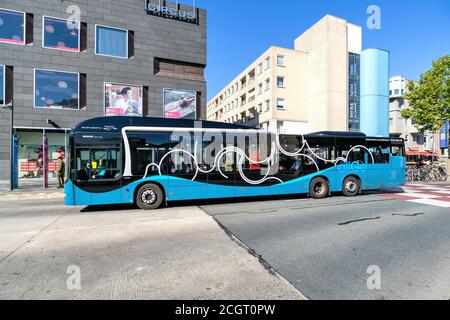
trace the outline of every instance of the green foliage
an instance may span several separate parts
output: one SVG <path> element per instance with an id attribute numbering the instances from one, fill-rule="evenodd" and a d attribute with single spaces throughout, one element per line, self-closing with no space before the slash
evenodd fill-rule
<path id="1" fill-rule="evenodd" d="M 409 101 L 410 108 L 402 110 L 402 116 L 407 119 L 411 118 L 413 120 L 420 131 L 430 131 L 434 133 L 440 130 L 443 126 L 445 120 L 450 119 L 450 55 L 446 55 L 433 62 L 432 68 L 428 71 L 422 74 L 419 82 L 409 81 L 407 87 L 407 92 L 404 97 Z"/>

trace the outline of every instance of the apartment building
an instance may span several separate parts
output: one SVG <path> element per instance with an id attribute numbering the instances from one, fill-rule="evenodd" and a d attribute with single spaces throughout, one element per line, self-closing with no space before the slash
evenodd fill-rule
<path id="1" fill-rule="evenodd" d="M 412 119 L 406 119 L 401 116 L 401 111 L 410 107 L 409 101 L 405 99 L 405 95 L 407 88 L 407 84 L 409 80 L 402 76 L 392 76 L 389 81 L 389 126 L 390 136 L 395 137 L 402 137 L 405 141 L 405 146 L 407 150 L 440 152 L 440 140 L 439 133 L 424 132 L 420 132 Z M 444 152 L 447 148 L 443 148 Z"/>
<path id="2" fill-rule="evenodd" d="M 207 104 L 207 120 L 243 124 L 253 127 L 270 128 L 283 128 L 287 130 L 307 130 L 308 116 L 306 99 L 297 104 L 296 95 L 289 94 L 289 87 L 296 87 L 304 97 L 307 93 L 307 86 L 303 80 L 305 76 L 296 70 L 307 70 L 307 64 L 306 53 L 299 51 L 277 47 L 271 47 L 252 63 L 248 68 L 232 81 L 228 87 Z M 304 110 L 307 112 L 295 112 L 299 110 Z"/>
<path id="3" fill-rule="evenodd" d="M 295 133 L 303 133 L 326 130 L 341 131 L 362 131 L 367 127 L 370 134 L 378 134 L 380 127 L 388 128 L 388 84 L 389 56 L 386 51 L 377 49 L 362 50 L 362 29 L 342 19 L 327 15 L 307 30 L 295 40 L 293 49 L 272 46 L 245 69 L 207 103 L 207 119 L 213 121 L 244 124 L 252 127 L 265 128 L 272 132 Z M 372 69 L 376 72 L 365 72 L 362 80 L 361 66 L 365 66 L 368 71 Z M 363 92 L 361 84 L 366 84 Z M 366 106 L 360 104 L 363 99 Z M 369 119 L 364 123 L 361 119 Z"/>

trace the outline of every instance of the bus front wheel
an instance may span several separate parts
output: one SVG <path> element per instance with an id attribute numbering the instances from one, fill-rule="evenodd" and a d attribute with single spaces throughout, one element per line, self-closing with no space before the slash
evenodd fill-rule
<path id="1" fill-rule="evenodd" d="M 312 198 L 316 199 L 325 198 L 329 193 L 329 186 L 328 182 L 325 178 L 321 177 L 315 177 L 311 182 L 310 184 L 309 193 Z"/>
<path id="2" fill-rule="evenodd" d="M 360 181 L 359 179 L 353 176 L 349 176 L 344 180 L 343 184 L 343 188 L 342 193 L 343 191 L 344 196 L 351 197 L 357 196 L 359 194 L 361 186 Z"/>
<path id="3" fill-rule="evenodd" d="M 138 207 L 144 210 L 150 210 L 159 208 L 163 202 L 163 192 L 159 186 L 155 184 L 145 184 L 139 188 L 136 198 L 136 203 Z"/>

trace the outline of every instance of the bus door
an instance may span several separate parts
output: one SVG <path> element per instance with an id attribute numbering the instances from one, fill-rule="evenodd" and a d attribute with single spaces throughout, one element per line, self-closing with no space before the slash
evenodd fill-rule
<path id="1" fill-rule="evenodd" d="M 208 133 L 203 136 L 203 146 L 200 157 L 201 161 L 200 162 L 203 167 L 204 171 L 208 171 L 207 176 L 208 186 L 208 190 L 207 194 L 209 198 L 224 198 L 237 196 L 236 189 L 237 159 L 234 149 L 235 143 L 234 135 L 228 135 L 228 136 L 221 132 L 215 133 Z M 230 152 L 224 152 L 226 150 Z"/>
<path id="2" fill-rule="evenodd" d="M 371 156 L 369 160 L 368 169 L 368 189 L 378 189 L 384 187 L 388 187 L 390 183 L 391 167 L 390 148 L 390 144 L 389 139 L 377 138 L 373 139 L 367 138 L 367 146 L 370 151 Z"/>
<path id="3" fill-rule="evenodd" d="M 272 167 L 276 164 L 273 160 L 267 161 L 270 157 L 272 148 L 271 141 L 271 135 L 263 132 L 248 131 L 250 132 L 242 133 L 236 136 L 236 147 L 242 151 L 236 154 L 236 160 L 237 167 L 235 171 L 236 196 L 242 197 L 246 197 L 266 195 L 270 195 L 274 194 L 274 190 L 273 185 L 279 182 L 271 178 L 275 173 Z"/>
<path id="4" fill-rule="evenodd" d="M 342 190 L 342 184 L 345 178 L 350 175 L 357 175 L 361 180 L 361 189 L 367 189 L 368 183 L 368 163 L 371 163 L 370 156 L 365 148 L 363 147 L 365 143 L 364 139 L 358 138 L 336 138 L 336 158 L 341 158 L 346 160 L 344 161 L 339 161 L 337 176 L 334 182 L 335 186 L 332 190 Z"/>
<path id="5" fill-rule="evenodd" d="M 195 148 L 195 144 L 194 135 L 190 133 L 184 133 L 182 134 L 174 133 L 170 135 L 170 146 L 168 152 L 168 156 L 164 158 L 167 165 L 169 180 L 169 185 L 168 200 L 181 200 L 200 199 L 204 198 L 207 192 L 207 181 L 206 174 L 202 174 L 197 167 L 197 159 L 194 160 Z"/>

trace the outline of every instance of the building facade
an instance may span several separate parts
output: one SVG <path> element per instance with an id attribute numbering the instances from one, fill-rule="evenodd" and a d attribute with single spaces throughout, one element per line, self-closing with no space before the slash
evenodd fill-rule
<path id="1" fill-rule="evenodd" d="M 389 81 L 389 128 L 390 136 L 395 137 L 402 137 L 405 141 L 405 146 L 407 150 L 437 152 L 441 152 L 440 139 L 439 133 L 424 132 L 420 132 L 412 119 L 406 119 L 401 116 L 401 111 L 410 107 L 409 102 L 405 97 L 408 81 L 405 77 L 399 76 L 392 76 Z M 442 154 L 447 153 L 445 146 L 442 150 Z"/>
<path id="2" fill-rule="evenodd" d="M 347 131 L 361 131 L 361 112 L 365 107 L 361 102 L 361 67 L 364 57 L 362 47 L 362 34 L 361 27 L 349 23 L 342 19 L 327 15 L 306 31 L 294 41 L 294 49 L 271 47 L 259 57 L 214 97 L 207 102 L 207 120 L 243 124 L 253 127 L 266 128 L 272 132 L 303 133 L 326 130 Z M 388 120 L 388 103 L 386 99 L 386 106 L 380 107 L 380 111 L 385 113 L 386 128 Z M 385 66 L 375 65 L 374 68 L 389 69 Z M 386 63 L 382 59 L 369 63 Z M 386 78 L 386 91 L 388 86 Z"/>
<path id="3" fill-rule="evenodd" d="M 7 106 L 12 104 L 14 108 L 14 130 L 18 137 L 17 148 L 17 174 L 21 182 L 42 179 L 42 152 L 48 146 L 49 177 L 54 177 L 54 160 L 65 153 L 67 142 L 67 132 L 78 122 L 94 117 L 120 115 L 204 119 L 206 107 L 206 82 L 204 76 L 204 69 L 206 65 L 206 11 L 177 2 L 132 0 L 117 1 L 101 0 L 56 1 L 52 0 L 24 1 L 3 0 L 0 4 L 0 77 L 3 81 L 0 102 Z M 0 180 L 8 180 L 10 176 L 10 120 L 11 112 L 3 108 L 0 113 Z"/>

